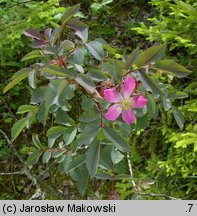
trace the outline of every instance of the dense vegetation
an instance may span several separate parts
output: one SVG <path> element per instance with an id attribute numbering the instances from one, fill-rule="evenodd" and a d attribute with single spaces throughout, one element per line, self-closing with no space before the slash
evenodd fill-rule
<path id="1" fill-rule="evenodd" d="M 197 101 L 196 58 L 197 54 L 196 37 L 197 4 L 194 0 L 180 1 L 175 0 L 125 1 L 106 0 L 100 1 L 82 0 L 79 8 L 78 1 L 65 1 L 51 0 L 45 1 L 11 0 L 0 1 L 0 54 L 1 58 L 0 111 L 0 164 L 0 199 L 25 199 L 29 198 L 66 199 L 180 199 L 197 199 L 197 122 Z M 133 124 L 127 124 L 119 118 L 116 122 L 109 121 L 102 116 L 102 112 L 106 113 L 109 105 L 106 101 L 105 90 L 115 86 L 120 89 L 129 73 L 136 79 L 137 86 L 134 91 L 137 96 L 144 95 L 147 100 L 146 108 L 135 110 L 137 121 Z M 93 94 L 95 87 L 97 95 Z M 136 73 L 137 69 L 141 72 Z"/>

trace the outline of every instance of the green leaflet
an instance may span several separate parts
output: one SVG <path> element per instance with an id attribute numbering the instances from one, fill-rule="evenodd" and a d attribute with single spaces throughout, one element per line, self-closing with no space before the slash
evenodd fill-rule
<path id="1" fill-rule="evenodd" d="M 98 140 L 96 138 L 91 144 L 87 152 L 86 159 L 86 163 L 90 176 L 90 178 L 93 178 L 95 175 L 97 171 L 99 163 L 100 153 L 100 144 Z"/>
<path id="2" fill-rule="evenodd" d="M 70 20 L 72 16 L 76 14 L 79 10 L 80 8 L 80 4 L 78 4 L 73 6 L 69 8 L 68 8 L 64 14 L 61 19 L 62 26 L 64 26 L 68 21 L 69 20 Z"/>
<path id="3" fill-rule="evenodd" d="M 93 81 L 84 74 L 78 74 L 76 78 L 76 80 L 79 84 L 92 93 L 93 93 L 95 89 L 95 85 Z"/>
<path id="4" fill-rule="evenodd" d="M 130 69 L 130 68 L 139 55 L 140 53 L 139 47 L 138 47 L 134 50 L 133 51 L 127 58 L 126 61 L 125 66 L 127 70 Z"/>
<path id="5" fill-rule="evenodd" d="M 22 131 L 25 127 L 26 125 L 26 118 L 23 118 L 21 119 L 15 123 L 12 127 L 11 131 L 11 135 L 12 141 L 14 141 Z"/>
<path id="6" fill-rule="evenodd" d="M 107 138 L 114 143 L 116 147 L 120 150 L 124 152 L 129 152 L 130 150 L 128 143 L 120 136 L 119 135 L 116 131 L 108 127 L 104 127 L 103 130 L 104 133 Z"/>
<path id="7" fill-rule="evenodd" d="M 155 63 L 155 68 L 162 71 L 163 72 L 167 72 L 172 73 L 178 77 L 181 78 L 188 76 L 188 75 L 193 72 L 189 70 L 184 67 L 185 66 L 180 65 L 173 60 L 163 60 Z"/>
<path id="8" fill-rule="evenodd" d="M 184 124 L 184 117 L 182 113 L 174 106 L 173 105 L 172 110 L 173 114 L 176 121 L 181 130 L 183 130 Z"/>
<path id="9" fill-rule="evenodd" d="M 39 159 L 43 152 L 43 151 L 39 149 L 37 150 L 30 155 L 27 160 L 26 163 L 27 166 L 32 166 L 37 163 Z"/>
<path id="10" fill-rule="evenodd" d="M 16 85 L 24 79 L 28 77 L 30 72 L 34 70 L 34 69 L 29 68 L 25 68 L 19 71 L 15 74 L 14 75 L 12 78 L 12 81 L 3 89 L 3 93 L 5 93 Z"/>
<path id="11" fill-rule="evenodd" d="M 33 51 L 32 51 L 25 55 L 21 60 L 22 61 L 23 61 L 35 58 L 39 58 L 44 57 L 44 55 L 41 50 L 35 50 Z"/>
<path id="12" fill-rule="evenodd" d="M 143 82 L 151 89 L 154 94 L 157 94 L 163 96 L 167 96 L 164 91 L 161 90 L 159 86 L 158 86 L 156 82 L 154 82 L 152 78 L 148 76 L 145 70 L 146 69 L 140 69 L 139 71 L 140 77 L 142 81 Z"/>
<path id="13" fill-rule="evenodd" d="M 93 41 L 85 44 L 89 51 L 94 57 L 95 58 L 100 61 L 102 61 L 104 56 L 104 52 L 103 47 L 101 43 L 97 41 Z"/>
<path id="14" fill-rule="evenodd" d="M 138 56 L 134 63 L 139 68 L 146 65 L 151 62 L 155 62 L 155 61 L 159 60 L 165 55 L 166 45 L 164 44 L 165 45 L 160 45 L 151 47 L 147 49 Z"/>

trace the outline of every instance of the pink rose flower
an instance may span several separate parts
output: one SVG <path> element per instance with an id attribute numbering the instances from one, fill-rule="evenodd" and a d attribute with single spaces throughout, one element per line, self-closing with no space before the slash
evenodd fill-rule
<path id="1" fill-rule="evenodd" d="M 122 118 L 125 122 L 127 124 L 133 124 L 136 118 L 135 113 L 133 109 L 145 107 L 147 103 L 147 99 L 143 96 L 131 96 L 136 85 L 135 79 L 130 76 L 127 76 L 123 85 L 121 89 L 121 92 L 118 92 L 116 88 L 105 89 L 104 92 L 104 97 L 108 102 L 113 103 L 108 109 L 107 113 L 104 115 L 107 120 L 115 121 L 119 116 L 121 114 L 122 114 Z"/>

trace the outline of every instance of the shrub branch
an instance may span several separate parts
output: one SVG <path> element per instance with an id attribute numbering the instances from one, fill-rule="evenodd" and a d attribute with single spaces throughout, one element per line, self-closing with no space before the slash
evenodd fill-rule
<path id="1" fill-rule="evenodd" d="M 19 160 L 23 168 L 23 172 L 15 172 L 14 176 L 16 174 L 22 174 L 22 173 L 27 176 L 27 178 L 31 180 L 33 185 L 36 187 L 36 191 L 35 192 L 30 199 L 44 199 L 45 197 L 44 191 L 43 193 L 41 189 L 41 188 L 35 176 L 32 174 L 31 173 L 29 169 L 26 165 L 25 163 L 18 153 L 12 142 L 8 137 L 5 132 L 0 129 L 0 132 L 2 135 L 6 140 L 8 144 L 8 145 Z M 13 175 L 13 173 L 8 174 L 7 172 L 7 175 Z M 3 173 L 3 175 L 6 175 L 6 173 Z"/>

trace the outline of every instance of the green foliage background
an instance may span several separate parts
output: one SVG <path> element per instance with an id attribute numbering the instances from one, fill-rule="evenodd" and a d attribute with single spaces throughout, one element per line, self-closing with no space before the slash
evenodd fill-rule
<path id="1" fill-rule="evenodd" d="M 184 2 L 180 1 L 160 0 L 142 1 L 114 1 L 95 10 L 94 2 L 100 5 L 101 1 L 93 1 L 83 0 L 81 1 L 82 13 L 78 15 L 88 22 L 91 38 L 101 37 L 118 48 L 126 47 L 123 52 L 127 53 L 138 45 L 145 48 L 154 43 L 168 42 L 169 55 L 185 65 L 189 65 L 194 73 L 187 78 L 173 81 L 172 85 L 187 93 L 189 98 L 180 99 L 176 104 L 184 114 L 186 124 L 182 132 L 174 121 L 171 111 L 163 114 L 158 110 L 160 114 L 145 127 L 139 127 L 137 134 L 131 134 L 130 138 L 131 148 L 131 157 L 134 169 L 134 175 L 138 184 L 139 190 L 147 194 L 151 193 L 164 194 L 183 199 L 197 199 L 197 192 L 197 125 L 196 121 L 197 103 L 196 56 L 197 51 L 196 44 L 196 1 L 189 0 Z M 30 27 L 42 29 L 48 27 L 55 27 L 60 20 L 61 13 L 65 11 L 65 6 L 77 4 L 79 1 L 70 1 L 66 4 L 59 0 L 37 1 L 16 1 L 1 1 L 0 6 L 0 50 L 1 62 L 0 71 L 1 75 L 0 94 L 0 128 L 10 134 L 10 129 L 15 121 L 19 118 L 16 114 L 17 109 L 20 105 L 25 104 L 29 101 L 28 86 L 21 84 L 15 87 L 8 93 L 3 95 L 2 90 L 14 72 L 25 66 L 25 62 L 20 62 L 21 58 L 30 51 L 29 41 L 21 34 Z M 55 199 L 74 198 L 81 199 L 72 180 L 65 175 L 59 175 L 54 167 L 43 180 L 42 186 L 48 195 L 47 199 Z M 17 176 L 0 176 L 0 199 L 25 199 L 31 191 L 28 187 L 28 180 L 22 175 Z M 7 146 L 6 141 L 1 137 L 0 144 L 0 172 L 13 172 L 19 169 L 18 161 Z M 126 180 L 116 181 L 116 191 L 121 199 L 166 199 L 165 197 L 135 196 L 131 183 Z M 97 183 L 89 185 L 86 198 L 106 199 L 111 191 L 106 191 L 105 185 L 111 186 L 111 182 L 107 181 L 101 185 L 101 189 L 97 191 Z M 31 139 L 30 132 L 25 131 L 15 143 L 21 155 L 25 158 L 24 147 L 29 145 Z M 37 175 L 47 168 L 39 163 L 33 172 Z M 123 163 L 116 171 L 117 173 L 126 167 Z M 60 194 L 57 188 L 61 188 L 64 193 Z M 166 79 L 161 75 L 160 79 Z M 169 84 L 172 81 L 168 79 Z M 34 129 L 39 130 L 39 127 Z"/>

